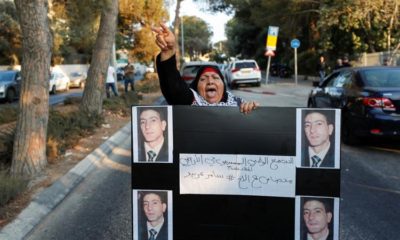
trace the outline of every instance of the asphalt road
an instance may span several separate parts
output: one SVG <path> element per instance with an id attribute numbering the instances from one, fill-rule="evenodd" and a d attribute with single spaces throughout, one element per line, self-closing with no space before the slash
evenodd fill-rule
<path id="1" fill-rule="evenodd" d="M 71 240 L 94 239 L 98 240 L 105 239 L 132 239 L 131 196 L 131 153 L 130 149 L 131 143 L 130 139 L 126 138 L 119 147 L 115 148 L 110 156 L 102 161 L 85 179 L 74 191 L 65 198 L 63 202 L 52 211 L 43 222 L 39 224 L 27 238 L 31 240 L 56 239 L 66 239 Z"/>
<path id="2" fill-rule="evenodd" d="M 386 144 L 370 142 L 368 145 L 355 147 L 342 145 L 341 174 L 340 225 L 340 238 L 347 240 L 372 240 L 399 239 L 400 231 L 400 172 L 400 145 L 391 143 Z M 131 179 L 130 166 L 130 140 L 126 139 L 114 153 L 100 165 L 29 235 L 28 239 L 131 239 L 132 224 L 131 215 L 131 194 L 130 183 Z M 298 86 L 288 83 L 283 83 L 279 85 L 272 85 L 259 88 L 243 88 L 233 92 L 247 99 L 256 99 L 264 106 L 280 106 L 305 107 L 305 103 L 308 84 Z"/>

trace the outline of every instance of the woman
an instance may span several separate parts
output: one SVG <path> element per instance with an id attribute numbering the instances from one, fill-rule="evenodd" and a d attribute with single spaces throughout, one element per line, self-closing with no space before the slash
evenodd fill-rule
<path id="1" fill-rule="evenodd" d="M 175 50 L 175 37 L 171 31 L 163 24 L 161 23 L 161 28 L 153 28 L 153 30 L 156 34 L 156 44 L 160 47 L 161 52 L 157 57 L 157 70 L 160 82 L 160 86 L 163 94 L 168 104 L 177 105 L 219 106 L 240 106 L 240 111 L 244 113 L 248 113 L 257 108 L 259 104 L 253 101 L 247 102 L 227 91 L 222 75 L 218 67 L 210 65 L 205 65 L 198 70 L 195 80 L 189 86 L 182 80 L 179 72 L 176 67 Z"/>

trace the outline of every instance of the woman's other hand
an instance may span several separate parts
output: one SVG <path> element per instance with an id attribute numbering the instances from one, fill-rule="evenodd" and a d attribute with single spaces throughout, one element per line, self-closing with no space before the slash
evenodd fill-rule
<path id="1" fill-rule="evenodd" d="M 176 40 L 174 35 L 164 23 L 160 23 L 160 27 L 156 28 L 157 27 L 152 27 L 152 31 L 156 33 L 156 42 L 157 46 L 161 49 L 161 61 L 166 60 L 173 56 L 175 53 L 175 48 Z"/>
<path id="2" fill-rule="evenodd" d="M 240 112 L 245 113 L 243 114 L 247 114 L 249 113 L 253 110 L 260 106 L 260 104 L 254 101 L 249 101 L 251 102 L 245 102 L 240 105 Z"/>

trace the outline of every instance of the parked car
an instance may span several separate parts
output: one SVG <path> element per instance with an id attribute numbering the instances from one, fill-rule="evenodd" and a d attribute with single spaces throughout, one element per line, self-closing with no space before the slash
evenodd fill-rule
<path id="1" fill-rule="evenodd" d="M 327 76 L 321 84 L 311 91 L 308 100 L 308 107 L 317 108 L 338 108 L 342 109 L 342 137 L 345 143 L 358 143 L 361 137 L 380 136 L 385 136 L 400 137 L 400 67 L 356 67 L 354 68 L 343 68 L 338 70 Z"/>
<path id="2" fill-rule="evenodd" d="M 86 73 L 76 72 L 72 72 L 70 75 L 70 83 L 69 87 L 77 87 L 83 89 L 85 85 L 86 79 Z"/>
<path id="3" fill-rule="evenodd" d="M 52 70 L 51 73 L 49 86 L 49 90 L 51 94 L 55 94 L 58 91 L 68 91 L 70 86 L 70 80 L 69 78 L 64 72 L 56 70 Z"/>
<path id="4" fill-rule="evenodd" d="M 213 65 L 217 67 L 218 67 L 218 64 L 214 62 L 209 62 L 193 61 L 195 62 L 191 62 L 183 63 L 180 72 L 183 80 L 188 84 L 190 84 L 194 79 L 200 67 L 206 65 Z"/>
<path id="5" fill-rule="evenodd" d="M 0 98 L 1 100 L 5 100 L 9 102 L 11 102 L 15 99 L 19 97 L 20 92 L 21 80 L 21 76 L 19 71 L 13 70 L 9 70 L 5 71 L 0 71 Z"/>
<path id="6" fill-rule="evenodd" d="M 228 86 L 229 85 L 232 89 L 234 89 L 240 84 L 253 84 L 257 86 L 260 86 L 261 82 L 261 73 L 258 65 L 256 61 L 254 60 L 235 60 L 229 65 L 229 69 L 227 71 L 227 76 L 226 74 Z"/>

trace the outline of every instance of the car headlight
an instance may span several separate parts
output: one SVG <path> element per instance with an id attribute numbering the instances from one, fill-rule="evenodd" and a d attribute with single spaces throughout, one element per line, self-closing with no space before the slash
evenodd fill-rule
<path id="1" fill-rule="evenodd" d="M 0 85 L 0 92 L 5 92 L 5 85 Z"/>

